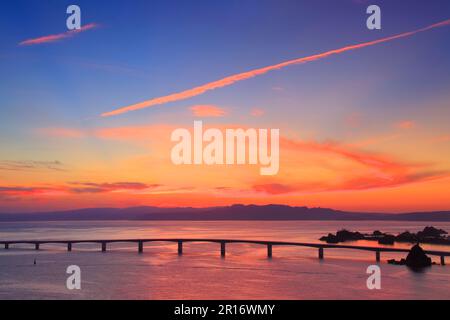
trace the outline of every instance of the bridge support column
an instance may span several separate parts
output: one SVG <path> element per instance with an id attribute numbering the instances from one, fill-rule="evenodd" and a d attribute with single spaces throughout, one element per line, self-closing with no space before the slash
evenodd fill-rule
<path id="1" fill-rule="evenodd" d="M 178 255 L 182 255 L 183 253 L 183 243 L 182 241 L 178 241 Z"/>
<path id="2" fill-rule="evenodd" d="M 39 250 L 40 246 L 39 243 L 35 243 L 35 250 Z"/>
<path id="3" fill-rule="evenodd" d="M 5 243 L 4 246 L 5 249 L 9 249 L 9 244 L 7 243 Z"/>
<path id="4" fill-rule="evenodd" d="M 138 253 L 143 253 L 143 241 L 139 241 L 138 244 Z"/>
<path id="5" fill-rule="evenodd" d="M 267 256 L 268 258 L 272 258 L 272 244 L 267 244 Z"/>
<path id="6" fill-rule="evenodd" d="M 320 260 L 324 259 L 324 251 L 323 247 L 319 247 L 318 255 L 319 259 L 322 259 Z"/>
<path id="7" fill-rule="evenodd" d="M 376 261 L 379 262 L 380 262 L 381 258 L 380 260 L 380 251 L 376 251 Z"/>
<path id="8" fill-rule="evenodd" d="M 445 264 L 445 256 L 441 256 L 440 258 L 440 262 L 443 267 Z"/>
<path id="9" fill-rule="evenodd" d="M 67 244 L 67 251 L 70 251 L 68 252 L 72 251 L 72 244 L 73 243 L 69 242 Z"/>
<path id="10" fill-rule="evenodd" d="M 101 248 L 102 252 L 106 252 L 106 242 L 103 242 L 101 243 L 102 247 Z"/>
<path id="11" fill-rule="evenodd" d="M 221 257 L 225 257 L 226 251 L 226 242 L 222 241 L 221 244 Z"/>

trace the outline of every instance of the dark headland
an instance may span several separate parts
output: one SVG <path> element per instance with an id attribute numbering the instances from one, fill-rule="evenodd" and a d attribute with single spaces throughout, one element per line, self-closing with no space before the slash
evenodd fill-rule
<path id="1" fill-rule="evenodd" d="M 46 221 L 85 220 L 192 220 L 196 221 L 223 220 L 308 220 L 341 221 L 361 221 L 374 220 L 397 221 L 450 221 L 450 211 L 419 212 L 403 213 L 396 214 L 376 213 L 349 212 L 323 208 L 313 208 L 282 205 L 237 205 L 203 208 L 184 207 L 180 208 L 167 208 L 146 206 L 125 208 L 92 208 L 62 211 L 17 213 L 0 213 L 0 221 Z"/>

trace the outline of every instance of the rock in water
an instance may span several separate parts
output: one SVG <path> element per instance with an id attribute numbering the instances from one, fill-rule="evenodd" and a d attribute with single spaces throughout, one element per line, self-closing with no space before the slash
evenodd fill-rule
<path id="1" fill-rule="evenodd" d="M 411 249 L 406 258 L 406 265 L 409 267 L 414 268 L 418 268 L 427 267 L 432 265 L 432 260 L 426 255 L 424 251 L 419 245 L 420 244 L 415 244 Z"/>
<path id="2" fill-rule="evenodd" d="M 340 242 L 339 241 L 338 238 L 334 235 L 330 233 L 329 232 L 328 236 L 324 236 L 319 239 L 322 241 L 326 241 L 327 243 L 331 243 L 335 244 Z"/>
<path id="3" fill-rule="evenodd" d="M 402 258 L 402 259 L 398 261 L 394 259 L 391 259 L 387 260 L 388 264 L 399 265 L 404 265 L 406 264 L 406 260 Z"/>

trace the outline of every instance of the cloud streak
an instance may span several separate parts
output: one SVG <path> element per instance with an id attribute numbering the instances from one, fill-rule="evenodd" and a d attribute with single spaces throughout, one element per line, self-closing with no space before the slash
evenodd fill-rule
<path id="1" fill-rule="evenodd" d="M 19 43 L 19 46 L 28 46 L 41 44 L 46 43 L 56 42 L 64 39 L 72 37 L 75 35 L 98 27 L 98 24 L 94 23 L 90 23 L 83 26 L 79 29 L 77 30 L 73 30 L 62 33 L 44 36 L 25 40 Z"/>
<path id="2" fill-rule="evenodd" d="M 64 166 L 60 161 L 31 161 L 33 160 L 25 161 L 18 161 L 0 160 L 0 170 L 15 171 L 43 170 L 65 171 Z"/>
<path id="3" fill-rule="evenodd" d="M 330 185 L 330 181 L 323 181 L 314 185 L 297 184 L 271 185 L 259 185 L 255 190 L 272 194 L 287 193 L 294 191 L 306 191 L 311 192 L 365 190 L 379 188 L 397 187 L 411 183 L 429 181 L 449 177 L 449 172 L 432 170 L 430 164 L 422 163 L 401 162 L 385 155 L 376 154 L 362 151 L 361 149 L 353 148 L 333 142 L 320 143 L 316 142 L 295 140 L 281 137 L 280 144 L 281 148 L 288 150 L 299 151 L 305 156 L 305 152 L 319 153 L 329 154 L 334 159 L 340 158 L 348 160 L 361 165 L 367 169 L 362 172 L 352 172 L 340 179 L 335 180 Z"/>
<path id="4" fill-rule="evenodd" d="M 195 116 L 198 117 L 221 117 L 225 116 L 226 112 L 221 108 L 217 106 L 213 105 L 196 105 L 191 107 L 190 108 L 190 109 Z"/>
<path id="5" fill-rule="evenodd" d="M 151 184 L 151 185 L 143 183 L 135 182 L 127 182 L 105 183 L 81 182 L 72 182 L 69 184 L 77 186 L 76 188 L 71 188 L 69 192 L 78 193 L 99 193 L 121 191 L 125 191 L 127 190 L 132 191 L 136 191 L 157 188 L 161 186 L 160 184 Z"/>
<path id="6" fill-rule="evenodd" d="M 159 184 L 148 184 L 137 182 L 121 182 L 105 183 L 83 182 L 70 182 L 69 185 L 39 186 L 0 186 L 0 196 L 24 196 L 47 195 L 57 195 L 80 194 L 94 194 L 103 193 L 126 192 L 132 193 L 134 192 L 157 189 L 163 186 Z"/>
<path id="7" fill-rule="evenodd" d="M 361 43 L 340 48 L 313 55 L 295 59 L 241 73 L 232 75 L 219 80 L 215 81 L 180 92 L 147 100 L 142 102 L 119 108 L 115 110 L 101 114 L 102 117 L 106 117 L 113 116 L 158 105 L 160 105 L 190 98 L 203 94 L 208 91 L 228 86 L 240 81 L 252 78 L 269 72 L 274 70 L 278 70 L 293 65 L 307 63 L 343 53 L 395 40 L 412 36 L 418 33 L 424 32 L 433 29 L 450 25 L 450 19 L 419 29 L 372 41 Z"/>

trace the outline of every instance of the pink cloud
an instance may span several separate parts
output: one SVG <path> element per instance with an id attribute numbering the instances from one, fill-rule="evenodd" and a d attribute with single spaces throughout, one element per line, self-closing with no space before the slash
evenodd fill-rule
<path id="1" fill-rule="evenodd" d="M 417 124 L 413 121 L 409 120 L 404 120 L 395 124 L 395 128 L 396 127 L 400 129 L 411 129 L 415 127 L 416 125 Z"/>
<path id="2" fill-rule="evenodd" d="M 0 186 L 0 195 L 7 196 L 22 196 L 45 195 L 49 195 L 61 193 L 65 190 L 63 187 L 44 187 L 24 186 Z"/>
<path id="3" fill-rule="evenodd" d="M 266 112 L 262 109 L 257 108 L 253 108 L 250 113 L 252 116 L 257 117 L 263 116 L 265 113 Z"/>
<path id="4" fill-rule="evenodd" d="M 450 134 L 446 134 L 448 135 L 440 135 L 435 137 L 430 140 L 433 142 L 449 142 L 450 140 Z"/>
<path id="5" fill-rule="evenodd" d="M 362 115 L 358 112 L 354 112 L 350 114 L 345 118 L 345 124 L 352 128 L 356 128 L 361 127 L 362 123 Z"/>
<path id="6" fill-rule="evenodd" d="M 59 41 L 63 39 L 69 38 L 79 33 L 93 29 L 98 27 L 98 24 L 94 23 L 83 25 L 80 29 L 67 31 L 63 33 L 56 34 L 39 37 L 25 40 L 19 43 L 20 46 L 25 46 L 36 45 L 45 43 L 49 43 Z"/>
<path id="7" fill-rule="evenodd" d="M 213 105 L 197 105 L 190 107 L 190 109 L 196 117 L 221 117 L 225 115 L 227 113 L 223 109 L 217 106 Z"/>
<path id="8" fill-rule="evenodd" d="M 276 195 L 277 194 L 283 194 L 292 192 L 297 191 L 295 187 L 289 185 L 276 183 L 271 183 L 267 184 L 261 184 L 255 185 L 252 187 L 254 191 L 259 192 L 264 192 L 264 193 Z"/>

